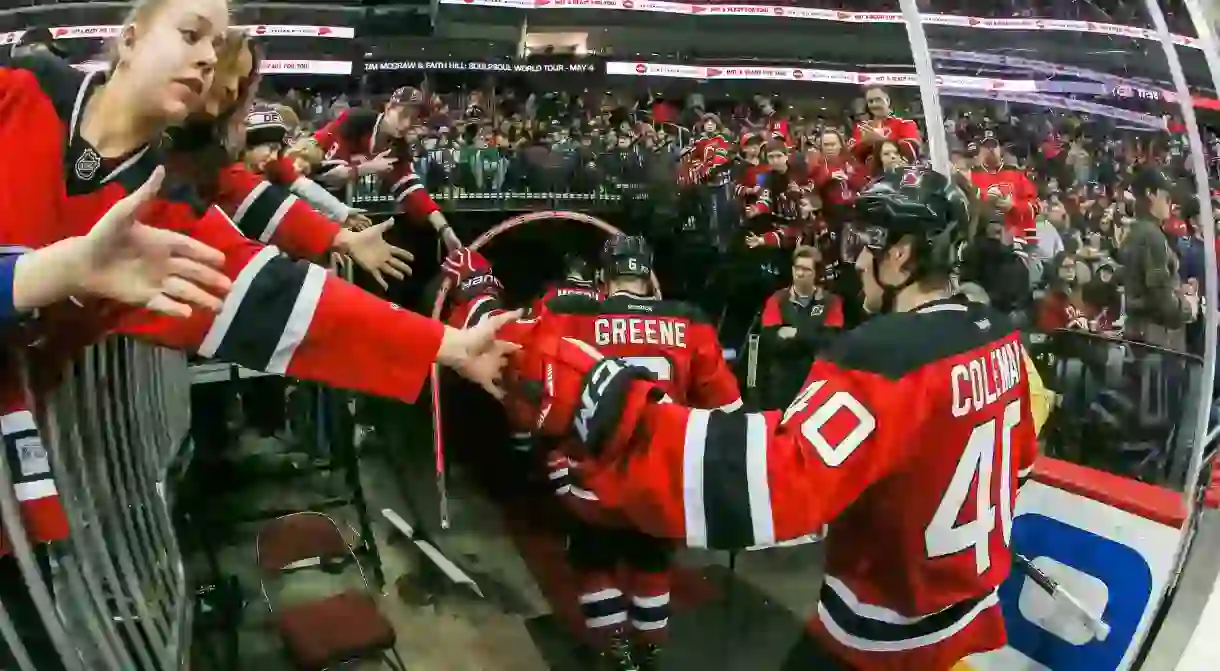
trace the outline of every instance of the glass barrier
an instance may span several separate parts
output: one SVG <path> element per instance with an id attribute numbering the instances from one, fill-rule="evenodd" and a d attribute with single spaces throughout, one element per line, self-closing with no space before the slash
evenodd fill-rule
<path id="1" fill-rule="evenodd" d="M 932 68 L 924 79 L 926 97 L 935 92 L 944 121 L 932 139 L 974 200 L 980 235 L 963 253 L 961 281 L 975 286 L 1027 328 L 1029 350 L 1046 385 L 1057 393 L 1056 406 L 1040 437 L 1043 455 L 1017 501 L 1012 548 L 1069 589 L 1080 591 L 1087 580 L 1107 586 L 1109 598 L 1084 598 L 1085 621 L 1106 623 L 1107 638 L 1076 634 L 1063 618 L 1040 619 L 1027 607 L 1034 585 L 1020 561 L 1000 592 L 1011 648 L 971 661 L 974 669 L 1039 668 L 1135 668 L 1193 535 L 1188 532 L 1198 489 L 1200 457 L 1210 409 L 1214 353 L 1204 346 L 1204 335 L 1217 326 L 1199 299 L 1206 268 L 1216 260 L 1198 233 L 1212 222 L 1209 206 L 1199 207 L 1199 194 L 1209 191 L 1207 128 L 1194 127 L 1193 100 L 1213 97 L 1211 76 L 1186 13 L 1130 0 L 1116 3 L 990 3 L 968 7 L 987 31 L 935 19 L 924 23 Z M 917 0 L 925 16 L 952 13 L 950 0 Z M 1149 577 L 1134 581 L 1110 569 L 1128 560 Z M 1061 33 L 1074 20 L 1125 28 Z M 1088 551 L 1082 539 L 1090 535 L 1113 543 L 1108 551 Z M 1116 529 L 1106 515 L 1120 515 L 1131 526 Z"/>
<path id="2" fill-rule="evenodd" d="M 849 216 L 851 193 L 882 167 L 931 159 L 971 191 L 979 236 L 962 252 L 961 287 L 1011 314 L 1026 330 L 1028 352 L 1055 401 L 1041 436 L 1042 455 L 1018 501 L 1012 534 L 1017 568 L 998 592 L 1011 647 L 967 660 L 974 671 L 1133 669 L 1186 551 L 1215 376 L 1215 243 L 1209 182 L 1220 171 L 1213 110 L 1216 59 L 1185 18 L 1135 1 L 1105 3 L 914 0 L 812 8 L 799 3 L 678 5 L 674 3 L 495 3 L 541 13 L 685 14 L 723 37 L 740 15 L 752 31 L 776 23 L 789 39 L 807 25 L 857 38 L 862 58 L 874 47 L 884 63 L 732 67 L 629 63 L 618 76 L 684 93 L 719 77 L 754 95 L 755 113 L 655 124 L 678 142 L 608 148 L 595 139 L 559 134 L 518 150 L 435 145 L 418 153 L 414 166 L 432 197 L 451 214 L 541 209 L 618 213 L 655 240 L 665 294 L 699 300 L 717 320 L 724 347 L 737 351 L 749 402 L 785 407 L 802 367 L 763 348 L 758 307 L 789 278 L 788 242 L 760 251 L 748 242 L 755 234 L 798 229 L 811 194 L 830 233 Z M 184 463 L 189 462 L 190 378 L 182 356 L 117 338 L 90 349 L 29 417 L 3 419 L 8 459 L 0 460 L 0 514 L 8 553 L 0 557 L 0 667 L 27 671 L 184 669 L 197 605 L 170 520 Z M 464 490 L 445 500 L 460 531 L 464 559 L 520 554 L 526 579 L 547 614 L 526 623 L 551 668 L 583 668 L 566 645 L 583 626 L 575 581 L 569 574 L 554 509 L 532 509 L 539 476 L 508 451 L 488 460 L 482 434 L 449 440 L 451 463 L 436 457 L 430 421 L 482 431 L 468 404 L 445 403 L 467 414 L 435 418 L 388 403 L 378 427 L 413 495 L 423 497 L 412 540 L 442 554 L 452 535 L 432 512 L 447 468 L 470 470 L 450 482 L 456 491 L 481 485 L 504 524 Z M 674 570 L 675 667 L 714 669 L 813 668 L 815 657 L 802 655 L 807 613 L 817 607 L 821 551 L 816 533 L 781 552 L 681 552 Z M 310 389 L 294 394 L 288 424 L 326 451 L 305 455 L 311 461 L 346 459 L 344 505 L 355 505 L 375 586 L 384 582 L 359 476 L 349 397 Z M 504 271 L 505 283 L 531 279 L 540 253 L 553 252 L 567 240 L 539 230 L 528 244 L 487 246 L 498 271 L 515 262 L 530 268 Z M 377 213 L 396 207 L 375 177 L 354 186 L 351 203 Z M 730 161 L 692 173 L 693 159 L 723 132 Z M 69 533 L 40 538 L 32 500 L 66 519 Z M 217 363 L 197 371 L 225 381 L 258 375 Z M 845 295 L 854 295 L 847 272 L 823 276 Z M 853 97 L 844 115 L 825 106 L 846 90 Z M 1044 601 L 1059 587 L 1079 606 Z M 793 173 L 812 179 L 813 189 L 791 189 Z M 741 140 L 752 133 L 768 143 L 756 152 Z M 231 612 L 241 614 L 243 584 L 236 585 Z M 442 4 L 493 4 L 491 0 L 442 0 Z M 472 538 L 501 534 L 506 544 Z M 911 41 L 893 44 L 899 26 Z M 234 658 L 216 668 L 244 668 Z"/>

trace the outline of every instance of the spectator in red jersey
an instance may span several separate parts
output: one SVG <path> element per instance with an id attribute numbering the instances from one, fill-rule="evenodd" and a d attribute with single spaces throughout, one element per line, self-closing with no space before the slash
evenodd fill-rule
<path id="1" fill-rule="evenodd" d="M 792 165 L 789 148 L 781 140 L 772 140 L 766 147 L 767 162 L 769 169 L 764 176 L 762 187 L 755 202 L 746 211 L 746 217 L 752 219 L 762 215 L 770 215 L 784 219 L 792 219 L 796 217 L 797 204 L 801 196 L 812 189 L 812 184 L 801 170 Z"/>
<path id="2" fill-rule="evenodd" d="M 786 408 L 800 389 L 808 372 L 806 363 L 811 365 L 814 357 L 842 330 L 844 323 L 841 300 L 825 288 L 819 277 L 820 253 L 813 247 L 803 245 L 796 248 L 792 257 L 792 285 L 772 294 L 765 302 L 761 317 L 761 352 L 766 379 L 765 396 L 760 400 L 764 408 Z"/>
<path id="3" fill-rule="evenodd" d="M 804 246 L 820 247 L 819 243 L 826 230 L 826 225 L 820 215 L 821 202 L 816 193 L 804 193 L 799 199 L 797 207 L 797 215 L 795 219 L 782 221 L 775 229 L 761 234 L 748 233 L 745 241 L 748 248 L 763 246 L 778 247 L 788 249 Z"/>
<path id="4" fill-rule="evenodd" d="M 1036 227 L 1035 220 L 1039 207 L 1036 189 L 1025 173 L 1017 166 L 1007 164 L 1004 159 L 1003 147 L 993 131 L 987 130 L 977 141 L 970 143 L 969 150 L 977 153 L 977 167 L 971 172 L 971 182 L 977 190 L 977 196 L 988 209 L 993 209 L 1001 213 L 1006 227 L 1011 233 L 1017 249 L 1023 251 L 1026 244 L 1036 244 Z"/>
<path id="5" fill-rule="evenodd" d="M 864 168 L 846 149 L 846 144 L 841 133 L 836 130 L 824 130 L 819 137 L 819 150 L 810 154 L 807 161 L 811 178 L 820 196 L 823 205 L 822 210 L 827 219 L 836 222 L 844 221 L 855 198 L 855 194 L 868 182 L 868 173 Z"/>
<path id="6" fill-rule="evenodd" d="M 1089 331 L 1089 313 L 1081 290 L 1080 263 L 1073 254 L 1060 254 L 1054 261 L 1054 275 L 1046 293 L 1038 303 L 1037 322 L 1038 331 L 1048 333 L 1060 328 L 1074 328 L 1080 331 Z"/>
<path id="7" fill-rule="evenodd" d="M 761 193 L 763 186 L 763 176 L 770 168 L 761 155 L 764 140 L 757 134 L 749 134 L 742 141 L 741 155 L 736 159 L 733 169 L 735 186 L 734 193 L 744 208 L 753 203 Z"/>
<path id="8" fill-rule="evenodd" d="M 770 96 L 757 96 L 756 100 L 761 114 L 760 124 L 764 130 L 766 141 L 779 140 L 790 149 L 795 147 L 794 141 L 788 121 L 780 111 L 775 101 Z"/>
<path id="9" fill-rule="evenodd" d="M 884 88 L 875 86 L 865 90 L 865 101 L 868 111 L 868 118 L 855 126 L 847 148 L 874 173 L 879 169 L 878 165 L 870 160 L 877 150 L 877 145 L 886 140 L 895 142 L 908 163 L 912 163 L 919 157 L 923 144 L 918 128 L 915 123 L 892 115 L 889 96 Z"/>

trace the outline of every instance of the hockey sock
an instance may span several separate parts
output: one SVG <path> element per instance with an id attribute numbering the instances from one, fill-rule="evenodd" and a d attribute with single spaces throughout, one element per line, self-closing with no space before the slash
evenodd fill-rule
<path id="1" fill-rule="evenodd" d="M 670 609 L 670 571 L 665 570 L 658 572 L 637 572 L 630 577 L 629 588 L 631 598 L 628 607 L 628 613 L 632 629 L 632 639 L 640 643 L 659 644 L 665 642 Z"/>
<path id="2" fill-rule="evenodd" d="M 590 572 L 582 576 L 582 591 L 579 597 L 580 606 L 589 639 L 589 643 L 600 650 L 605 650 L 617 635 L 622 634 L 628 618 L 626 600 L 622 591 L 616 586 L 613 574 L 604 572 Z"/>

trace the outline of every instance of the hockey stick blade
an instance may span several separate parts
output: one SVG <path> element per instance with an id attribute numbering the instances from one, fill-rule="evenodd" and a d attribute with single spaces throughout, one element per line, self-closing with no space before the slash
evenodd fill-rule
<path id="1" fill-rule="evenodd" d="M 1073 595 L 1067 591 L 1056 581 L 1038 568 L 1026 557 L 1019 553 L 1013 553 L 1014 563 L 1018 565 L 1024 574 L 1030 578 L 1053 598 L 1068 603 L 1080 616 L 1083 622 L 1098 641 L 1104 641 L 1109 637 L 1111 626 Z"/>

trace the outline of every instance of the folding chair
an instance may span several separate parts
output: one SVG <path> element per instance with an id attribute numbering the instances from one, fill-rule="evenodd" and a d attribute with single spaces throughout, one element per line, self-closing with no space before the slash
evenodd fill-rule
<path id="1" fill-rule="evenodd" d="M 357 555 L 334 519 L 322 513 L 306 511 L 282 516 L 267 523 L 259 532 L 256 541 L 256 559 L 260 572 L 260 585 L 265 602 L 272 613 L 284 645 L 296 668 L 302 671 L 323 671 L 358 661 L 379 659 L 393 671 L 406 671 L 406 666 L 395 649 L 396 635 L 392 626 L 380 611 Z M 349 561 L 356 566 L 365 589 L 346 590 L 329 596 L 290 605 L 273 604 L 268 592 L 268 583 L 276 581 L 283 573 L 311 569 L 326 571 Z"/>

